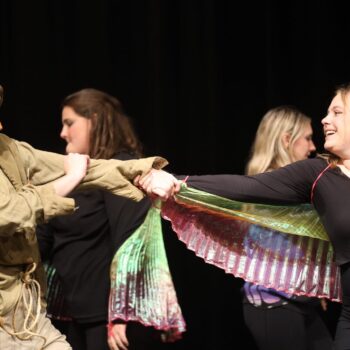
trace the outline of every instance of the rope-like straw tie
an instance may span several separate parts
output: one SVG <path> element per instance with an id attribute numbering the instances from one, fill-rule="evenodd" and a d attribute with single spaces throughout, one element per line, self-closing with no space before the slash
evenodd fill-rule
<path id="1" fill-rule="evenodd" d="M 44 349 L 47 339 L 43 336 L 36 332 L 36 328 L 39 321 L 41 310 L 41 289 L 40 285 L 32 276 L 37 266 L 35 262 L 27 267 L 26 271 L 22 272 L 21 280 L 22 282 L 20 296 L 16 303 L 12 318 L 12 325 L 13 331 L 4 326 L 4 322 L 0 322 L 0 327 L 10 335 L 16 337 L 21 340 L 27 340 L 35 336 L 36 336 L 44 340 L 40 350 Z M 16 330 L 16 315 L 22 302 L 25 312 L 25 317 L 22 329 L 20 330 Z M 36 307 L 34 306 L 36 301 Z"/>

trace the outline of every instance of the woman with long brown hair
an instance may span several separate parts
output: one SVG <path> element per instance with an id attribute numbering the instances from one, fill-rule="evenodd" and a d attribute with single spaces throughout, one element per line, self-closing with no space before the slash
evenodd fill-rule
<path id="1" fill-rule="evenodd" d="M 150 201 L 147 197 L 140 202 L 136 202 L 101 191 L 91 191 L 72 193 L 79 208 L 72 216 L 54 219 L 37 231 L 43 258 L 48 259 L 56 270 L 61 284 L 64 297 L 71 320 L 64 323 L 67 339 L 75 350 L 132 349 L 155 349 L 159 341 L 160 333 L 150 329 L 146 330 L 136 323 L 131 325 L 118 321 L 111 325 L 109 333 L 107 335 L 108 313 L 108 303 L 110 288 L 110 267 L 113 256 L 120 246 L 143 221 L 150 206 Z M 139 158 L 142 154 L 142 148 L 130 120 L 125 114 L 119 101 L 114 97 L 102 91 L 94 89 L 83 89 L 66 97 L 62 104 L 62 129 L 60 135 L 66 142 L 66 152 L 88 154 L 91 158 L 104 159 L 113 158 L 123 160 Z M 137 335 L 141 328 L 142 335 Z"/>

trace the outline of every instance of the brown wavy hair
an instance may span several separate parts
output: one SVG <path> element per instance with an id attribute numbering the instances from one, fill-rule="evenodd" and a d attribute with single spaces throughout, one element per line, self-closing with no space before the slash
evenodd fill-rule
<path id="1" fill-rule="evenodd" d="M 105 92 L 90 88 L 86 88 L 78 91 L 66 97 L 63 101 L 61 107 L 70 107 L 79 115 L 91 120 L 90 145 L 90 149 L 89 156 L 98 159 L 108 159 L 112 157 L 117 153 L 123 151 L 130 153 L 138 157 L 142 157 L 142 146 L 132 125 L 130 118 L 126 116 L 119 100 Z"/>

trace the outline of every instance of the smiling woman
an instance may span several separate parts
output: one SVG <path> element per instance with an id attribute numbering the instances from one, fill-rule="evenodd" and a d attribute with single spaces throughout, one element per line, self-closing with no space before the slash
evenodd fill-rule
<path id="1" fill-rule="evenodd" d="M 324 128 L 325 139 L 324 148 L 338 157 L 339 164 L 342 164 L 346 167 L 350 168 L 350 110 L 348 94 L 349 94 L 349 87 L 343 86 L 339 91 L 332 101 L 329 107 L 327 116 L 321 120 Z"/>
<path id="2" fill-rule="evenodd" d="M 349 233 L 350 221 L 350 173 L 350 83 L 338 87 L 328 109 L 328 114 L 322 121 L 326 138 L 324 146 L 328 153 L 315 158 L 298 161 L 273 171 L 252 176 L 226 175 L 214 175 L 190 176 L 187 181 L 188 186 L 237 201 L 278 205 L 304 204 L 312 202 L 314 208 L 318 213 L 334 249 L 336 263 L 340 268 L 342 292 L 342 308 L 337 327 L 335 339 L 335 349 L 340 350 L 350 349 L 350 237 Z M 153 189 L 160 186 L 170 194 L 174 190 L 172 174 L 168 174 L 168 182 L 164 171 L 155 171 L 141 180 L 140 184 L 148 193 L 153 194 Z M 334 280 L 330 279 L 327 283 L 333 287 Z"/>

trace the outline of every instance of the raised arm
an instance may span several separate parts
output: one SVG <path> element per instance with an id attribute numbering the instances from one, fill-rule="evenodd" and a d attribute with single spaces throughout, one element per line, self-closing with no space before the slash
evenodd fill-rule
<path id="1" fill-rule="evenodd" d="M 144 193 L 130 182 L 138 175 L 143 176 L 153 168 L 160 168 L 167 164 L 166 159 L 154 157 L 137 160 L 122 161 L 114 160 L 91 160 L 89 165 L 88 172 L 84 178 L 87 167 L 87 156 L 79 155 L 71 155 L 68 159 L 68 164 L 63 163 L 66 156 L 34 149 L 29 144 L 15 141 L 21 161 L 20 169 L 23 186 L 16 192 L 5 176 L 0 178 L 0 235 L 11 235 L 17 232 L 34 233 L 36 225 L 44 222 L 55 216 L 72 213 L 74 209 L 74 199 L 61 197 L 68 194 L 75 186 L 79 189 L 98 188 L 136 200 L 144 198 Z"/>
<path id="2" fill-rule="evenodd" d="M 273 204 L 289 204 L 306 203 L 310 201 L 311 189 L 314 181 L 318 175 L 326 166 L 325 160 L 317 159 L 310 159 L 297 162 L 271 172 L 261 174 L 253 176 L 231 175 L 209 175 L 189 176 L 186 182 L 188 186 L 227 198 L 247 202 Z M 160 191 L 159 197 L 164 200 L 178 191 L 178 183 L 174 176 L 164 171 L 152 171 L 150 174 L 139 181 L 139 185 L 151 196 L 156 194 Z"/>
<path id="3" fill-rule="evenodd" d="M 163 158 L 159 157 L 149 157 L 140 159 L 123 161 L 117 160 L 99 160 L 91 159 L 87 173 L 77 189 L 97 188 L 104 189 L 116 194 L 136 200 L 141 200 L 144 196 L 143 192 L 133 185 L 132 180 L 138 175 L 143 176 L 149 172 L 152 168 L 159 169 L 167 165 L 167 161 Z M 26 143 L 21 142 L 17 142 L 18 148 L 26 168 L 29 180 L 35 185 L 46 185 L 64 175 L 64 156 L 54 153 L 37 150 Z"/>

